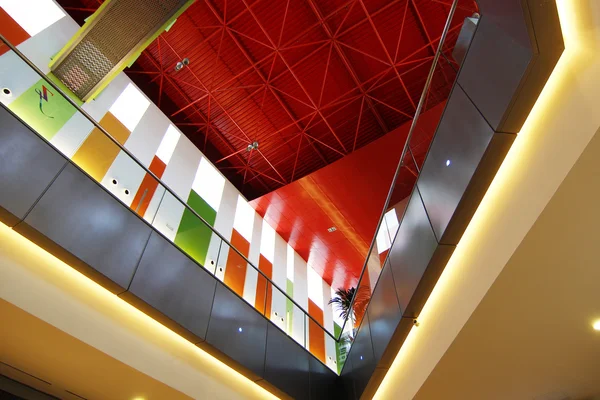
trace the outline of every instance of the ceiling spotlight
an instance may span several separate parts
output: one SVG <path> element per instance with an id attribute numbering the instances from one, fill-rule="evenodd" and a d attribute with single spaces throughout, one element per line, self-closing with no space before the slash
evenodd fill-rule
<path id="1" fill-rule="evenodd" d="M 178 71 L 182 69 L 184 65 L 181 61 L 179 63 L 178 61 L 175 67 L 175 71 Z"/>
<path id="2" fill-rule="evenodd" d="M 259 146 L 259 143 L 256 141 L 253 142 L 247 146 L 247 151 L 249 152 L 253 150 L 257 150 Z"/>
<path id="3" fill-rule="evenodd" d="M 600 331 L 600 320 L 596 320 L 598 321 L 595 321 L 593 325 L 593 329 L 597 331 Z"/>
<path id="4" fill-rule="evenodd" d="M 334 226 L 331 227 L 326 230 L 331 233 L 332 232 L 334 232 L 338 229 Z"/>
<path id="5" fill-rule="evenodd" d="M 187 66 L 188 64 L 189 66 L 190 61 L 187 57 L 182 60 L 183 65 Z"/>

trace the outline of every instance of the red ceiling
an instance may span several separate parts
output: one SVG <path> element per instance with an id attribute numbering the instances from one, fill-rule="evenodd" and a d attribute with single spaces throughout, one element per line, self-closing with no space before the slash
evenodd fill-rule
<path id="1" fill-rule="evenodd" d="M 173 27 L 152 43 L 127 73 L 146 93 L 249 199 L 271 192 L 338 160 L 409 121 L 413 114 L 425 81 L 449 8 L 449 0 L 197 0 L 177 21 Z M 99 0 L 58 0 L 79 22 L 97 8 Z M 450 40 L 454 42 L 464 18 L 477 10 L 474 0 L 461 0 L 450 34 Z M 182 58 L 189 58 L 190 65 L 177 72 L 174 67 Z M 247 151 L 248 144 L 258 141 L 258 150 Z"/>
<path id="2" fill-rule="evenodd" d="M 330 165 L 251 202 L 257 211 L 329 284 L 336 288 L 355 286 L 362 268 L 397 165 L 411 123 L 406 124 L 346 157 Z M 411 142 L 417 165 L 421 165 L 445 104 L 442 102 L 422 115 Z M 392 205 L 409 195 L 416 178 L 414 173 L 417 168 L 410 158 L 402 169 Z M 329 227 L 336 227 L 335 232 L 328 232 Z"/>

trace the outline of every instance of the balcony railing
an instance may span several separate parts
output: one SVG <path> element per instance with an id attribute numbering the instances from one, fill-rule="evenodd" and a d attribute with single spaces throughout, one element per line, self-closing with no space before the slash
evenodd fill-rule
<path id="1" fill-rule="evenodd" d="M 443 31 L 438 39 L 433 41 L 431 46 L 437 45 L 433 56 L 426 57 L 413 67 L 422 68 L 430 63 L 430 69 L 409 130 L 384 206 L 361 273 L 349 313 L 340 332 L 335 335 L 324 327 L 240 251 L 157 176 L 113 135 L 78 104 L 60 85 L 45 75 L 40 69 L 5 38 L 0 34 L 0 39 L 23 62 L 23 67 L 39 75 L 47 87 L 52 88 L 54 96 L 59 96 L 73 108 L 73 113 L 90 122 L 104 137 L 111 149 L 127 156 L 132 167 L 137 169 L 158 188 L 156 193 L 162 193 L 159 204 L 152 212 L 144 214 L 143 218 L 161 233 L 160 218 L 161 212 L 172 207 L 180 207 L 209 231 L 213 238 L 217 238 L 218 256 L 201 267 L 218 278 L 219 260 L 227 254 L 229 258 L 234 257 L 254 270 L 265 284 L 264 303 L 254 306 L 260 313 L 310 352 L 307 336 L 309 325 L 313 324 L 323 330 L 327 340 L 335 342 L 338 353 L 342 352 L 342 362 L 352 343 L 353 333 L 361 324 L 362 315 L 368 304 L 387 256 L 387 250 L 391 246 L 402 222 L 403 202 L 412 192 L 442 112 L 435 112 L 436 107 L 442 109 L 456 78 L 459 66 L 452 53 L 455 48 L 463 24 L 454 20 L 455 12 L 460 1 L 453 0 Z M 283 322 L 281 316 L 269 314 L 267 302 L 277 297 L 284 299 L 292 309 L 291 315 L 301 315 L 301 324 L 294 318 L 294 327 Z M 434 120 L 421 121 L 420 117 L 426 112 L 433 112 Z M 27 115 L 18 115 L 27 123 Z M 193 258 L 186 250 L 180 247 L 181 251 Z M 341 371 L 342 365 L 337 365 L 337 372 Z M 466 48 L 469 43 L 459 43 Z M 85 171 L 86 165 L 78 165 Z"/>

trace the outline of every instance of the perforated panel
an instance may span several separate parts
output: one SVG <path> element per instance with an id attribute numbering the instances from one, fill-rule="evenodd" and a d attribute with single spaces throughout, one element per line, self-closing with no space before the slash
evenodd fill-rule
<path id="1" fill-rule="evenodd" d="M 85 99 L 88 94 L 123 60 L 167 21 L 179 8 L 185 4 L 186 0 L 113 0 L 91 24 L 90 28 L 83 33 L 83 37 L 63 58 L 53 69 L 53 73 L 72 91 L 81 99 Z"/>

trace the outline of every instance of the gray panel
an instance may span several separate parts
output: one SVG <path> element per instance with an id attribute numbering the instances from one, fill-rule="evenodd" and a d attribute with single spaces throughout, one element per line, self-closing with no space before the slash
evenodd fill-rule
<path id="1" fill-rule="evenodd" d="M 351 358 L 353 370 L 352 374 L 354 382 L 355 394 L 357 398 L 360 398 L 370 379 L 375 369 L 376 365 L 371 338 L 369 323 L 369 311 L 366 311 L 362 323 L 354 340 L 349 357 Z"/>
<path id="2" fill-rule="evenodd" d="M 456 61 L 458 65 L 461 65 L 467 52 L 472 40 L 476 30 L 479 19 L 477 18 L 468 17 L 464 19 L 463 25 L 459 34 L 452 53 L 452 58 Z"/>
<path id="3" fill-rule="evenodd" d="M 340 388 L 342 391 L 342 396 L 339 398 L 351 400 L 357 399 L 355 394 L 353 372 L 352 360 L 348 357 L 346 360 L 341 373 L 340 378 L 341 383 Z"/>
<path id="4" fill-rule="evenodd" d="M 4 213 L 0 212 L 0 219 L 11 225 L 22 219 L 67 161 L 49 145 L 41 139 L 2 105 L 0 109 L 0 188 L 0 206 L 13 216 L 11 219 L 8 215 L 2 218 Z"/>
<path id="5" fill-rule="evenodd" d="M 310 355 L 310 400 L 327 400 L 339 398 L 344 398 L 340 396 L 341 384 L 340 378 L 326 366 Z"/>
<path id="6" fill-rule="evenodd" d="M 529 12 L 526 0 L 478 0 L 480 11 L 489 21 L 495 24 L 504 32 L 523 47 L 531 48 L 533 46 L 529 29 L 528 30 Z M 540 7 L 540 0 L 534 0 L 534 7 Z"/>
<path id="7" fill-rule="evenodd" d="M 262 378 L 264 372 L 267 329 L 268 321 L 253 309 L 250 305 L 233 293 L 222 284 L 218 282 L 206 340 L 210 344 Z"/>
<path id="8" fill-rule="evenodd" d="M 520 44 L 498 27 L 484 14 L 480 20 L 478 28 L 460 72 L 458 82 L 487 120 L 494 130 L 499 130 L 504 119 L 510 110 L 510 106 L 520 84 L 526 73 L 533 56 L 531 49 Z"/>
<path id="9" fill-rule="evenodd" d="M 80 260 L 121 287 L 127 289 L 150 234 L 151 228 L 129 210 L 73 165 L 69 164 L 60 174 L 26 218 L 25 223 Z"/>
<path id="10" fill-rule="evenodd" d="M 374 352 L 375 362 L 379 362 L 393 335 L 402 316 L 397 297 L 391 269 L 389 262 L 386 262 L 371 298 L 368 308 L 370 328 Z"/>
<path id="11" fill-rule="evenodd" d="M 397 235 L 389 254 L 389 261 L 395 284 L 400 308 L 404 313 L 438 245 L 428 219 L 418 191 L 416 189 L 411 196 Z"/>
<path id="12" fill-rule="evenodd" d="M 264 378 L 279 389 L 296 399 L 308 399 L 310 390 L 309 353 L 292 339 L 272 324 L 268 324 L 268 329 Z"/>
<path id="13" fill-rule="evenodd" d="M 422 197 L 437 238 L 443 244 L 457 244 L 447 242 L 443 235 L 465 192 L 494 134 L 492 130 L 459 86 L 455 86 L 445 110 L 418 180 L 417 185 Z"/>
<path id="14" fill-rule="evenodd" d="M 205 339 L 216 286 L 216 280 L 200 266 L 190 259 L 163 237 L 157 233 L 153 232 L 132 281 L 129 291 L 145 302 L 200 338 Z"/>

